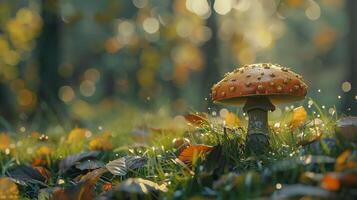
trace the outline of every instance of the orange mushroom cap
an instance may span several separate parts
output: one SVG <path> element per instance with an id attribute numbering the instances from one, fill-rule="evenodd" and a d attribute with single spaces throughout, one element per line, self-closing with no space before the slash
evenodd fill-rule
<path id="1" fill-rule="evenodd" d="M 219 103 L 235 105 L 244 105 L 248 97 L 264 96 L 268 97 L 273 104 L 286 103 L 303 99 L 306 95 L 307 91 L 307 86 L 304 82 L 302 76 L 292 72 L 289 68 L 282 67 L 278 64 L 262 63 L 257 64 L 253 64 L 235 69 L 233 72 L 227 73 L 223 79 L 212 87 L 212 91 L 211 95 L 212 99 L 215 103 Z"/>

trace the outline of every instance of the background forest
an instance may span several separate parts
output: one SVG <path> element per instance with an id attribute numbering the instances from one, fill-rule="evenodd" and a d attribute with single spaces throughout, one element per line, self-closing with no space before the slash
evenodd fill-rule
<path id="1" fill-rule="evenodd" d="M 98 113 L 107 113 L 128 106 L 156 110 L 164 107 L 174 114 L 181 114 L 191 110 L 205 110 L 212 105 L 209 97 L 210 87 L 226 73 L 237 67 L 248 63 L 271 62 L 286 66 L 303 75 L 309 87 L 308 96 L 329 108 L 335 106 L 345 114 L 356 114 L 357 110 L 356 67 L 357 40 L 356 36 L 356 1 L 332 0 L 220 0 L 213 1 L 201 0 L 175 0 L 171 1 L 149 0 L 132 0 L 128 1 L 108 0 L 97 1 L 91 0 L 82 1 L 78 0 L 2 0 L 0 4 L 0 130 L 12 123 L 29 123 L 42 121 L 44 125 L 55 122 L 67 115 L 73 122 L 98 117 Z"/>

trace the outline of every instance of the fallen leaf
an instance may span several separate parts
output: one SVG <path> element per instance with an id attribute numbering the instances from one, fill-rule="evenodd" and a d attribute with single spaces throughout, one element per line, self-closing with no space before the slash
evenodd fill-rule
<path id="1" fill-rule="evenodd" d="M 306 121 L 307 117 L 307 113 L 304 107 L 300 106 L 301 107 L 298 107 L 293 110 L 293 114 L 292 119 L 290 122 L 290 127 L 294 130 L 298 127 L 300 126 Z"/>
<path id="2" fill-rule="evenodd" d="M 340 189 L 341 185 L 340 181 L 338 177 L 332 173 L 328 173 L 324 175 L 321 181 L 321 187 L 327 190 L 334 191 L 338 191 Z"/>
<path id="3" fill-rule="evenodd" d="M 184 149 L 180 154 L 178 158 L 180 160 L 186 164 L 191 164 L 192 162 L 203 154 L 212 150 L 212 148 L 211 146 L 203 145 L 193 145 Z"/>
<path id="4" fill-rule="evenodd" d="M 22 185 L 27 186 L 29 182 L 30 183 L 45 183 L 46 181 L 46 177 L 45 177 L 37 170 L 35 168 L 23 165 L 17 167 L 16 168 L 8 173 L 9 177 L 17 183 Z"/>
<path id="5" fill-rule="evenodd" d="M 37 167 L 32 167 L 39 172 L 45 179 L 45 182 L 48 183 L 51 178 L 51 172 L 45 168 L 40 166 L 35 166 Z"/>
<path id="6" fill-rule="evenodd" d="M 141 167 L 145 165 L 147 161 L 147 159 L 143 157 L 137 156 L 125 156 L 118 159 L 111 161 L 110 162 L 106 164 L 106 167 L 112 174 L 120 176 L 125 176 L 128 172 L 128 171 L 136 169 Z"/>
<path id="7" fill-rule="evenodd" d="M 335 170 L 337 171 L 352 170 L 357 169 L 357 152 L 353 152 L 353 151 L 349 149 L 347 150 L 346 150 L 337 157 L 335 165 Z"/>
<path id="8" fill-rule="evenodd" d="M 341 189 L 342 188 L 353 188 L 357 187 L 357 173 L 354 171 L 350 171 L 348 172 L 334 172 L 326 173 L 321 181 L 321 187 L 325 188 L 325 189 L 333 191 L 337 191 Z"/>
<path id="9" fill-rule="evenodd" d="M 79 162 L 85 160 L 96 158 L 100 153 L 99 151 L 92 151 L 90 152 L 86 152 L 74 155 L 71 155 L 66 157 L 62 160 L 60 161 L 59 166 L 59 173 L 61 173 L 62 174 L 67 172 L 67 170 L 68 170 Z"/>
<path id="10" fill-rule="evenodd" d="M 19 191 L 17 185 L 9 178 L 5 177 L 1 177 L 0 180 L 0 200 L 17 200 L 19 197 Z"/>
<path id="11" fill-rule="evenodd" d="M 208 117 L 206 113 L 201 113 L 197 114 L 188 114 L 184 115 L 184 118 L 189 122 L 194 125 L 199 126 L 201 126 L 203 124 L 208 123 Z"/>
<path id="12" fill-rule="evenodd" d="M 94 193 L 93 195 L 94 187 L 95 185 L 101 176 L 108 170 L 104 168 L 100 168 L 90 172 L 83 176 L 78 184 L 64 188 L 59 188 L 54 191 L 51 199 L 54 200 L 90 200 L 94 199 Z"/>
<path id="13" fill-rule="evenodd" d="M 75 167 L 78 169 L 83 171 L 84 170 L 92 170 L 104 167 L 105 165 L 102 161 L 94 160 L 85 160 L 85 161 L 78 163 Z"/>

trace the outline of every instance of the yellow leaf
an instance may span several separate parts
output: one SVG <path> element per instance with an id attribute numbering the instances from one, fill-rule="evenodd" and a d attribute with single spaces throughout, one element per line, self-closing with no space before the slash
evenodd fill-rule
<path id="1" fill-rule="evenodd" d="M 53 153 L 53 151 L 50 147 L 46 146 L 42 146 L 37 149 L 37 153 L 40 155 L 49 155 Z"/>
<path id="2" fill-rule="evenodd" d="M 6 177 L 4 178 L 0 178 L 0 200 L 17 200 L 19 197 L 19 191 L 17 185 L 8 178 Z"/>
<path id="3" fill-rule="evenodd" d="M 113 146 L 111 140 L 111 134 L 108 132 L 107 132 L 92 139 L 89 144 L 89 149 L 92 150 L 107 150 L 112 149 Z"/>
<path id="4" fill-rule="evenodd" d="M 232 127 L 239 126 L 240 122 L 240 120 L 238 116 L 231 112 L 228 112 L 225 117 L 225 121 L 227 126 L 230 127 Z"/>
<path id="5" fill-rule="evenodd" d="M 81 141 L 84 137 L 85 138 L 86 133 L 88 130 L 81 128 L 76 128 L 74 129 L 69 133 L 67 141 L 69 143 L 73 143 Z"/>
<path id="6" fill-rule="evenodd" d="M 290 126 L 293 130 L 300 126 L 306 121 L 307 117 L 307 113 L 304 107 L 300 106 L 301 107 L 298 107 L 293 110 L 293 114 L 292 119 L 290 123 Z"/>

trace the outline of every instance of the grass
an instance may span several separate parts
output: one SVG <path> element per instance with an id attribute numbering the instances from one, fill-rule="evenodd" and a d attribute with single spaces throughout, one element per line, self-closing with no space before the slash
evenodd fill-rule
<path id="1" fill-rule="evenodd" d="M 236 112 L 241 122 L 233 124 L 229 127 L 224 122 L 225 118 L 211 113 L 203 124 L 197 125 L 186 122 L 182 116 L 173 119 L 166 110 L 161 110 L 156 113 L 143 113 L 130 107 L 121 111 L 117 118 L 112 115 L 103 116 L 100 121 L 92 121 L 91 128 L 83 129 L 75 129 L 71 132 L 57 127 L 50 128 L 46 133 L 27 132 L 11 134 L 11 144 L 0 151 L 1 176 L 8 176 L 12 169 L 24 165 L 34 165 L 34 159 L 39 158 L 43 159 L 43 164 L 37 164 L 47 168 L 52 176 L 45 185 L 18 186 L 21 199 L 37 198 L 40 188 L 69 187 L 76 185 L 73 180 L 80 174 L 86 174 L 88 170 L 82 171 L 72 175 L 64 175 L 59 173 L 58 162 L 67 156 L 90 150 L 98 150 L 102 153 L 97 160 L 107 163 L 126 155 L 138 155 L 147 158 L 146 164 L 140 168 L 132 169 L 124 176 L 115 176 L 106 172 L 95 184 L 95 196 L 103 195 L 103 185 L 109 183 L 114 186 L 119 184 L 131 177 L 147 179 L 169 188 L 167 192 L 157 194 L 159 198 L 170 199 L 245 199 L 277 197 L 279 189 L 284 195 L 293 195 L 290 191 L 283 191 L 285 186 L 293 185 L 296 189 L 300 189 L 299 184 L 323 190 L 339 197 L 347 197 L 352 199 L 356 193 L 355 188 L 348 186 L 342 180 L 336 179 L 342 185 L 337 189 L 326 187 L 327 182 L 320 178 L 331 172 L 337 173 L 335 160 L 331 164 L 330 159 L 336 159 L 340 154 L 348 149 L 356 150 L 355 144 L 335 135 L 336 122 L 340 117 L 335 113 L 331 115 L 311 100 L 316 112 L 306 117 L 298 128 L 292 130 L 290 125 L 293 112 L 290 108 L 277 117 L 272 114 L 270 124 L 271 129 L 270 142 L 271 150 L 261 155 L 248 155 L 245 149 L 246 127 L 247 122 L 242 113 Z M 213 146 L 213 150 L 200 156 L 193 156 L 191 165 L 185 165 L 177 159 L 180 153 L 172 144 L 173 138 L 188 138 L 192 145 L 201 144 Z M 333 144 L 329 144 L 324 138 L 333 138 Z M 308 194 L 307 188 L 301 189 L 304 196 Z M 310 121 L 315 119 L 319 119 L 319 125 Z M 39 139 L 43 133 L 49 138 Z M 106 137 L 104 132 L 109 132 L 110 136 Z M 355 178 L 354 167 L 351 173 Z M 343 173 L 350 173 L 350 168 Z M 315 197 L 322 197 L 317 192 Z"/>

